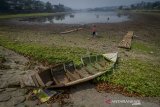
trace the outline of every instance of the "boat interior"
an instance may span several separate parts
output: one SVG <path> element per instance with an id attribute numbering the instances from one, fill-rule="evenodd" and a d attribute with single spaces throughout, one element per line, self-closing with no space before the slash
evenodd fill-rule
<path id="1" fill-rule="evenodd" d="M 77 81 L 75 80 L 81 79 L 94 75 L 99 72 L 104 72 L 109 66 L 112 62 L 109 60 L 105 58 L 101 55 L 91 55 L 93 56 L 89 56 L 81 58 L 83 65 L 84 66 L 80 69 L 76 69 L 75 65 L 74 65 L 73 61 L 68 62 L 61 64 L 58 65 L 43 71 L 38 72 L 31 76 L 33 81 L 34 81 L 36 87 L 46 87 L 60 85 L 64 85 L 70 82 Z"/>

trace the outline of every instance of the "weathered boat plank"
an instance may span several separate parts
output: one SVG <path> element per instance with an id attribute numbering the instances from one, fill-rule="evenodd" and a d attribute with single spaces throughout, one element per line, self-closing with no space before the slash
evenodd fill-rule
<path id="1" fill-rule="evenodd" d="M 40 86 L 35 76 L 35 75 L 30 76 L 32 77 L 33 81 L 38 88 Z"/>
<path id="2" fill-rule="evenodd" d="M 78 29 L 67 30 L 69 31 L 60 32 L 61 34 L 65 34 L 77 31 L 84 29 L 82 28 L 76 28 Z"/>
<path id="3" fill-rule="evenodd" d="M 124 36 L 122 40 L 119 44 L 118 47 L 123 48 L 130 49 L 131 48 L 131 44 L 133 36 L 134 35 L 133 31 L 128 31 L 128 33 Z"/>
<path id="4" fill-rule="evenodd" d="M 35 74 L 36 79 L 40 86 L 45 87 L 45 85 L 40 77 L 38 73 Z"/>
<path id="5" fill-rule="evenodd" d="M 90 74 L 85 70 L 84 69 L 84 68 L 81 69 L 77 71 L 84 77 L 90 76 Z"/>

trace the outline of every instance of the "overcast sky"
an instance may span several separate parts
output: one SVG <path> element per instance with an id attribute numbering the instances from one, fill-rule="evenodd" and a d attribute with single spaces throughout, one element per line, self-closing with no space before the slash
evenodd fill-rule
<path id="1" fill-rule="evenodd" d="M 158 1 L 160 0 L 40 0 L 43 1 L 48 1 L 52 3 L 53 4 L 58 4 L 60 3 L 65 5 L 66 6 L 70 7 L 74 9 L 79 9 L 92 8 L 97 7 L 112 6 L 127 5 L 143 1 L 149 2 Z"/>

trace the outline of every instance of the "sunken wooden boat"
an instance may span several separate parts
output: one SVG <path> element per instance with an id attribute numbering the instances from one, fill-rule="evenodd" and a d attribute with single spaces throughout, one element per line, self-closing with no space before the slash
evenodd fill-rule
<path id="1" fill-rule="evenodd" d="M 60 34 L 65 34 L 73 32 L 82 30 L 84 28 L 76 28 L 78 29 L 67 30 L 69 31 L 60 32 Z"/>
<path id="2" fill-rule="evenodd" d="M 114 67 L 115 64 L 117 60 L 117 54 L 119 53 L 107 53 L 109 54 L 97 55 L 93 55 L 81 58 L 82 64 L 83 62 L 83 67 L 80 68 L 82 69 L 76 69 L 74 63 L 72 62 L 67 62 L 53 67 L 45 70 L 44 71 L 40 71 L 32 75 L 27 77 L 27 81 L 25 77 L 21 79 L 21 87 L 33 87 L 50 88 L 63 87 L 70 86 L 87 81 L 88 81 L 97 77 L 105 73 Z"/>

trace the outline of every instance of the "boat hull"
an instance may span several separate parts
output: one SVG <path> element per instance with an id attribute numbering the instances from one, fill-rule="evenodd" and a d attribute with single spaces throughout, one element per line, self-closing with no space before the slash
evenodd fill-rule
<path id="1" fill-rule="evenodd" d="M 84 57 L 81 58 L 83 65 L 84 66 L 80 69 L 76 69 L 73 62 L 69 62 L 61 64 L 43 71 L 35 73 L 33 76 L 32 74 L 30 80 L 26 80 L 28 81 L 26 83 L 24 79 L 22 79 L 21 86 L 24 87 L 28 86 L 29 87 L 37 87 L 54 88 L 71 86 L 77 84 L 91 80 L 104 74 L 112 69 L 117 61 L 118 53 L 110 53 L 106 54 L 100 55 L 95 55 Z M 28 82 L 29 81 L 31 82 Z"/>

